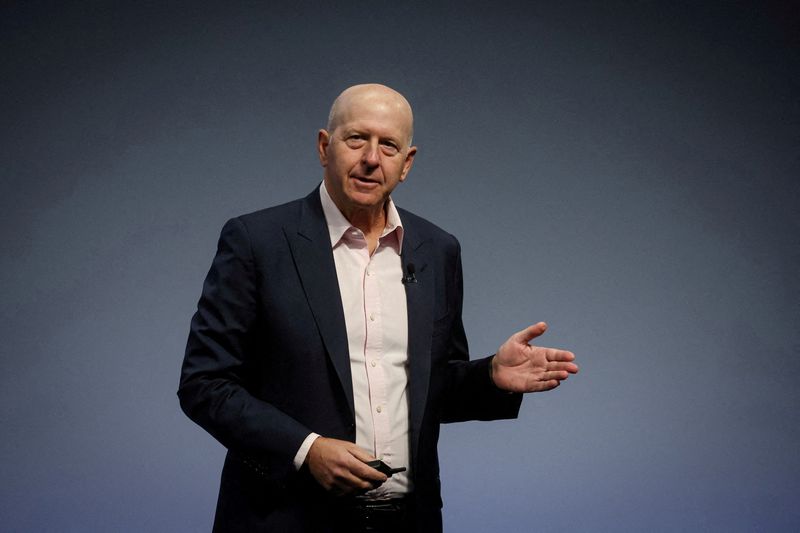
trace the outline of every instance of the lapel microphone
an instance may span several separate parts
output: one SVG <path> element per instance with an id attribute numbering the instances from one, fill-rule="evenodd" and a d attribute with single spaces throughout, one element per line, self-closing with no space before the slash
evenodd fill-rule
<path id="1" fill-rule="evenodd" d="M 415 267 L 413 263 L 408 263 L 406 267 L 407 274 L 401 280 L 403 284 L 414 284 L 418 282 L 415 276 Z"/>

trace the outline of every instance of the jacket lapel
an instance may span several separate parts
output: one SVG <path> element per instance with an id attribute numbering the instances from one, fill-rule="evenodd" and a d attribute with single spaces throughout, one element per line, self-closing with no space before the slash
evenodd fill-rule
<path id="1" fill-rule="evenodd" d="M 303 200 L 299 228 L 284 228 L 307 299 L 332 364 L 339 378 L 351 412 L 354 416 L 354 401 L 346 327 L 341 301 L 338 281 L 327 227 L 319 196 L 319 191 L 316 189 Z"/>
<path id="2" fill-rule="evenodd" d="M 329 235 L 318 192 L 316 188 L 303 202 L 300 220 L 297 228 L 284 228 L 306 296 L 332 364 L 338 376 L 352 414 L 354 415 L 354 403 L 346 327 Z M 403 218 L 404 240 L 401 259 L 403 271 L 407 273 L 409 263 L 414 266 L 417 283 L 405 283 L 408 321 L 409 408 L 412 457 L 416 457 L 420 430 L 428 394 L 431 366 L 430 352 L 432 339 L 434 280 L 429 240 L 418 231 L 411 217 Z"/>
<path id="3" fill-rule="evenodd" d="M 408 342 L 410 432 L 411 436 L 410 442 L 412 458 L 417 457 L 420 430 L 428 394 L 431 365 L 430 351 L 432 338 L 434 279 L 430 255 L 430 242 L 417 232 L 411 221 L 406 221 L 412 217 L 406 217 L 403 221 L 404 233 L 403 251 L 401 259 L 404 273 L 408 273 L 408 265 L 413 265 L 417 282 L 405 284 L 409 333 Z"/>

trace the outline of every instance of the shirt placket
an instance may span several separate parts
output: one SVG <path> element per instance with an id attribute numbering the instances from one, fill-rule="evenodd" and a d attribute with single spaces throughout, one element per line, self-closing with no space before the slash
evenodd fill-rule
<path id="1" fill-rule="evenodd" d="M 379 278 L 373 270 L 375 255 L 379 252 L 378 248 L 366 265 L 363 277 L 363 286 L 366 332 L 365 341 L 365 360 L 367 376 L 369 387 L 369 396 L 374 432 L 374 454 L 379 458 L 386 454 L 391 454 L 389 438 L 390 434 L 389 414 L 387 410 L 388 401 L 387 380 L 383 363 L 383 330 Z"/>

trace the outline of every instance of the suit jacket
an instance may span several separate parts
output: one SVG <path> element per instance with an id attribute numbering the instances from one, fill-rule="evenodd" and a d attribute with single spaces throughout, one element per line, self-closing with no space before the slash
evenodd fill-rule
<path id="1" fill-rule="evenodd" d="M 297 472 L 292 461 L 304 438 L 313 431 L 323 436 L 355 442 L 354 405 L 346 329 L 331 244 L 317 189 L 305 198 L 229 220 L 224 228 L 191 325 L 178 393 L 184 412 L 228 448 L 222 476 L 215 523 L 217 531 L 326 531 L 338 500 L 324 492 L 305 467 Z M 411 468 L 420 532 L 441 530 L 441 503 L 437 446 L 440 423 L 473 419 L 516 418 L 522 396 L 497 390 L 488 376 L 489 358 L 470 362 L 461 318 L 462 288 L 460 249 L 457 239 L 427 221 L 404 210 L 399 210 L 404 229 L 402 265 L 414 264 L 417 283 L 406 284 L 408 323 L 408 383 Z"/>

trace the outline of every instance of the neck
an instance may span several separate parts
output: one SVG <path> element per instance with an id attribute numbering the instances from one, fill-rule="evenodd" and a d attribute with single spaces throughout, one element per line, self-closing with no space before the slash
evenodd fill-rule
<path id="1" fill-rule="evenodd" d="M 377 248 L 379 239 L 386 225 L 387 216 L 386 213 L 386 203 L 388 200 L 381 206 L 370 209 L 371 208 L 357 209 L 353 208 L 345 210 L 339 209 L 348 221 L 355 227 L 362 231 L 367 241 L 370 256 Z"/>
<path id="2" fill-rule="evenodd" d="M 342 211 L 343 214 L 352 225 L 360 230 L 367 236 L 380 235 L 385 227 L 386 223 L 386 204 L 374 209 L 352 209 L 348 211 Z"/>
<path id="3" fill-rule="evenodd" d="M 322 185 L 335 205 L 345 218 L 356 228 L 362 231 L 365 235 L 380 234 L 385 227 L 387 219 L 386 207 L 389 201 L 388 197 L 380 206 L 370 206 L 358 207 L 350 205 L 338 198 L 336 194 L 331 194 L 331 189 L 324 180 Z"/>

